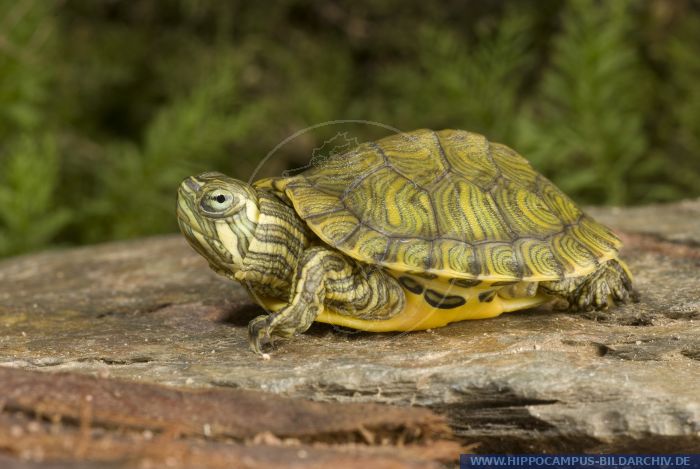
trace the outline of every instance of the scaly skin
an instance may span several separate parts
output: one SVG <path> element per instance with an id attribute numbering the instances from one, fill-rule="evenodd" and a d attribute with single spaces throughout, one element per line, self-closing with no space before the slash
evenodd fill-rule
<path id="1" fill-rule="evenodd" d="M 289 304 L 270 314 L 255 318 L 249 325 L 249 337 L 252 349 L 257 353 L 262 353 L 260 346 L 262 341 L 269 341 L 271 335 L 287 337 L 306 331 L 317 317 L 329 306 L 334 310 L 351 317 L 360 318 L 369 316 L 376 320 L 388 319 L 400 312 L 403 308 L 405 300 L 403 292 L 397 281 L 379 269 L 363 270 L 359 264 L 334 250 L 324 246 L 313 246 L 303 251 L 292 282 L 293 288 Z"/>
<path id="2" fill-rule="evenodd" d="M 632 285 L 632 278 L 626 265 L 620 259 L 613 259 L 606 262 L 597 270 L 586 276 L 567 279 L 559 281 L 540 283 L 540 289 L 548 294 L 561 297 L 567 300 L 571 309 L 576 310 L 589 311 L 595 309 L 604 309 L 615 303 L 627 303 L 630 299 L 637 302 L 638 294 Z"/>

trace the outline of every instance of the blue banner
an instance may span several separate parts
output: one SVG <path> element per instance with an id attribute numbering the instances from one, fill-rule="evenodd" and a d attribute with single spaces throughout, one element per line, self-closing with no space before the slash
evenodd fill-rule
<path id="1" fill-rule="evenodd" d="M 621 469 L 649 469 L 658 468 L 681 469 L 700 469 L 700 454 L 688 454 L 618 455 L 570 454 L 534 455 L 530 454 L 514 455 L 482 454 L 461 454 L 460 459 L 460 469 L 489 469 L 493 468 L 516 469 Z"/>

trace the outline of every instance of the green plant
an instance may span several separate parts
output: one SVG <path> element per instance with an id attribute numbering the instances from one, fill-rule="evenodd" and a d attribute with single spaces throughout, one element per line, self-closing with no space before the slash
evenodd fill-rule
<path id="1" fill-rule="evenodd" d="M 389 0 L 326 3 L 307 0 L 280 0 L 273 9 L 264 3 L 197 0 L 123 2 L 0 0 L 0 257 L 54 245 L 72 245 L 175 231 L 174 194 L 182 177 L 204 170 L 218 170 L 246 180 L 271 149 L 299 130 L 335 119 L 364 119 L 403 129 L 452 127 L 481 132 L 516 149 L 578 202 L 592 204 L 637 204 L 700 196 L 700 55 L 700 6 L 697 2 L 617 0 L 523 0 L 519 2 L 411 3 Z M 351 124 L 317 128 L 283 145 L 255 176 L 279 175 L 284 169 L 305 166 L 318 148 L 340 132 L 360 141 L 383 137 L 386 129 Z"/>
<path id="2" fill-rule="evenodd" d="M 174 206 L 175 190 L 182 179 L 190 174 L 227 166 L 226 159 L 236 159 L 228 153 L 228 145 L 248 132 L 251 126 L 262 113 L 262 108 L 255 106 L 241 106 L 238 94 L 237 65 L 232 61 L 223 61 L 215 66 L 192 91 L 159 110 L 145 131 L 142 144 L 116 143 L 109 146 L 106 160 L 107 168 L 98 173 L 99 183 L 94 199 L 85 208 L 85 223 L 92 238 L 125 238 L 146 234 L 160 233 L 175 229 Z"/>
<path id="3" fill-rule="evenodd" d="M 644 116 L 649 110 L 646 96 L 649 90 L 649 73 L 642 68 L 634 40 L 634 22 L 633 1 L 600 2 L 595 0 L 570 0 L 561 17 L 562 31 L 554 38 L 551 65 L 544 72 L 540 86 L 526 113 L 519 120 L 519 147 L 540 170 L 551 176 L 564 190 L 590 202 L 620 204 L 634 201 L 636 195 L 630 186 L 650 145 L 644 127 Z"/>
<path id="4" fill-rule="evenodd" d="M 521 8 L 510 8 L 499 18 L 486 18 L 476 24 L 474 37 L 469 37 L 466 30 L 452 29 L 428 23 L 418 29 L 416 40 L 416 61 L 386 67 L 380 79 L 380 89 L 387 95 L 392 111 L 385 117 L 393 124 L 408 129 L 416 127 L 443 127 L 465 128 L 484 133 L 494 140 L 511 141 L 514 120 L 519 104 L 519 94 L 523 87 L 528 69 L 533 65 L 532 36 L 533 19 L 531 12 Z M 382 99 L 375 96 L 379 103 L 386 106 Z"/>
<path id="5" fill-rule="evenodd" d="M 49 136 L 35 136 L 25 135 L 17 139 L 5 149 L 1 156 L 0 173 L 0 247 L 0 256 L 25 252 L 41 247 L 53 239 L 56 235 L 71 219 L 71 211 L 58 207 L 55 200 L 59 178 L 59 161 L 54 140 Z"/>
<path id="6" fill-rule="evenodd" d="M 668 39 L 660 44 L 660 54 L 665 60 L 667 74 L 663 79 L 661 88 L 663 112 L 668 116 L 660 127 L 665 143 L 663 147 L 655 149 L 651 157 L 656 163 L 656 176 L 662 174 L 667 184 L 653 184 L 649 194 L 649 200 L 669 200 L 700 195 L 700 117 L 700 88 L 697 81 L 700 76 L 700 57 L 698 53 L 700 46 L 700 15 L 683 15 L 671 29 Z"/>
<path id="7" fill-rule="evenodd" d="M 50 48 L 55 28 L 53 17 L 54 8 L 51 2 L 42 2 L 37 5 L 28 0 L 15 1 L 1 0 L 0 5 L 0 142 L 13 137 L 18 132 L 36 130 L 47 124 L 43 107 L 47 103 L 52 77 L 51 71 L 44 68 L 43 64 L 51 54 Z"/>

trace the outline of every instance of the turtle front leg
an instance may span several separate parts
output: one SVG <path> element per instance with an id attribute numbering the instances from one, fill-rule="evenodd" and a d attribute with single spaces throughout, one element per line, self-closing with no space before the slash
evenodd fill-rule
<path id="1" fill-rule="evenodd" d="M 248 328 L 249 342 L 252 350 L 262 356 L 261 342 L 269 342 L 272 336 L 287 338 L 307 330 L 323 309 L 323 304 L 326 294 L 326 265 L 334 261 L 334 253 L 322 248 L 313 248 L 304 252 L 300 260 L 292 286 L 289 304 L 279 310 L 266 315 L 258 316 L 249 323 Z"/>
<path id="2" fill-rule="evenodd" d="M 633 288 L 631 274 L 624 263 L 618 259 L 611 259 L 603 264 L 595 271 L 587 276 L 549 282 L 540 282 L 539 286 L 545 293 L 561 297 L 567 300 L 571 308 L 584 311 L 606 309 L 611 301 L 615 303 L 624 303 L 638 300 L 638 292 Z"/>
<path id="3" fill-rule="evenodd" d="M 405 300 L 403 292 L 398 282 L 382 270 L 362 265 L 335 250 L 322 246 L 315 246 L 304 251 L 298 264 L 292 284 L 290 299 L 288 305 L 273 313 L 257 317 L 248 324 L 249 340 L 252 351 L 262 355 L 261 344 L 268 341 L 274 336 L 287 338 L 307 330 L 328 305 L 341 314 L 378 319 L 394 315 L 403 308 Z"/>

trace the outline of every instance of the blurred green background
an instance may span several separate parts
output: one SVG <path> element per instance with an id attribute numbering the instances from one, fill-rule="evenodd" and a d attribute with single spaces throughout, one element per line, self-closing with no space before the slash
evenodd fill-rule
<path id="1" fill-rule="evenodd" d="M 260 160 L 281 141 L 302 128 L 334 119 L 368 119 L 406 130 L 422 127 L 470 129 L 515 148 L 580 203 L 632 205 L 700 195 L 700 4 L 682 0 L 571 0 L 406 2 L 398 0 L 323 2 L 284 0 L 271 3 L 209 0 L 55 0 L 0 0 L 0 257 L 51 246 L 80 244 L 175 231 L 174 196 L 179 180 L 190 174 L 213 168 L 247 180 Z M 324 141 L 340 129 L 329 126 L 296 138 L 277 152 L 268 173 L 304 164 Z M 390 133 L 366 126 L 346 127 L 360 141 Z"/>

